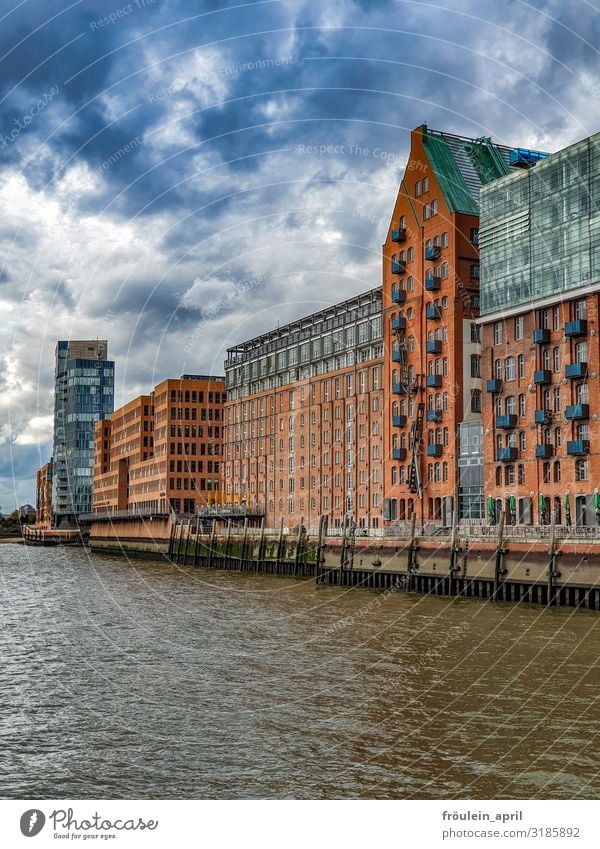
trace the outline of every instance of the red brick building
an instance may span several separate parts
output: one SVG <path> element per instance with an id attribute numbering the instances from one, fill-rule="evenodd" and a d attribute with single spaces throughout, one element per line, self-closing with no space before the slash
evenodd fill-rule
<path id="1" fill-rule="evenodd" d="M 36 476 L 36 527 L 50 528 L 52 523 L 52 460 L 51 460 L 39 469 Z"/>
<path id="2" fill-rule="evenodd" d="M 450 525 L 454 509 L 461 518 L 477 518 L 481 515 L 482 495 L 481 469 L 471 469 L 471 480 L 459 478 L 459 431 L 461 424 L 481 421 L 480 341 L 476 322 L 479 315 L 479 187 L 509 171 L 509 149 L 494 144 L 488 139 L 471 139 L 434 131 L 423 125 L 412 131 L 410 153 L 383 248 L 383 292 L 385 364 L 384 370 L 385 420 L 385 519 L 404 521 L 415 511 L 419 524 L 434 522 Z"/>

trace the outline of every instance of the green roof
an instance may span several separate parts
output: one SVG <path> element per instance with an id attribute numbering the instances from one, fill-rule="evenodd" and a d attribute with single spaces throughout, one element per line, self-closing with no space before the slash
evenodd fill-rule
<path id="1" fill-rule="evenodd" d="M 511 148 L 494 144 L 489 138 L 472 139 L 432 130 L 423 126 L 423 142 L 430 164 L 443 192 L 449 211 L 475 215 L 479 215 L 479 191 L 482 185 L 510 173 L 508 159 Z"/>

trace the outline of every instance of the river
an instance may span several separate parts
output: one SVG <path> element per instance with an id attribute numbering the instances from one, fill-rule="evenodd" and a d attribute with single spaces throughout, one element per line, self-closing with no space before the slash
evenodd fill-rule
<path id="1" fill-rule="evenodd" d="M 596 798 L 600 793 L 599 614 L 592 612 L 527 606 L 313 586 L 313 581 L 175 567 L 164 563 L 92 555 L 82 549 L 52 550 L 1 544 L 0 796 L 7 798 Z"/>

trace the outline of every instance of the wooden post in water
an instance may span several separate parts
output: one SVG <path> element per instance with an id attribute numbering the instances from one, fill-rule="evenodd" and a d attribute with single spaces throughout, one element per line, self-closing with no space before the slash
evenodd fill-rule
<path id="1" fill-rule="evenodd" d="M 557 568 L 557 560 L 560 556 L 562 552 L 557 549 L 556 532 L 556 517 L 555 510 L 552 510 L 552 514 L 549 549 L 548 551 L 549 557 L 549 561 L 547 574 L 548 582 L 548 587 L 547 591 L 548 595 L 547 602 L 548 606 L 552 606 L 556 604 L 556 580 L 561 574 Z"/>
<path id="2" fill-rule="evenodd" d="M 208 567 L 211 568 L 213 563 L 214 550 L 215 546 L 216 538 L 216 519 L 213 519 L 212 523 L 211 538 L 210 536 L 208 559 Z"/>
<path id="3" fill-rule="evenodd" d="M 282 516 L 280 523 L 279 537 L 278 540 L 276 562 L 276 574 L 279 574 L 280 568 L 280 563 L 282 559 L 283 541 L 283 533 L 284 521 Z"/>
<path id="4" fill-rule="evenodd" d="M 294 576 L 297 577 L 298 575 L 301 558 L 303 538 L 304 521 L 304 517 L 301 517 L 298 528 L 295 551 L 294 564 Z"/>
<path id="5" fill-rule="evenodd" d="M 231 519 L 228 519 L 227 528 L 226 542 L 225 547 L 225 568 L 228 568 L 230 564 L 229 562 L 230 556 L 230 550 L 231 528 Z"/>
<path id="6" fill-rule="evenodd" d="M 457 510 L 454 508 L 452 518 L 451 540 L 450 551 L 449 587 L 449 595 L 456 595 L 456 577 L 457 567 L 456 563 L 457 557 L 457 546 L 456 542 L 457 538 L 457 531 L 458 517 Z"/>
<path id="7" fill-rule="evenodd" d="M 415 577 L 418 566 L 416 556 L 418 545 L 416 538 L 416 512 L 413 512 L 411 516 L 410 541 L 408 548 L 407 571 L 407 589 L 410 591 L 414 591 L 415 587 Z"/>
<path id="8" fill-rule="evenodd" d="M 322 574 L 323 552 L 327 531 L 328 523 L 328 517 L 325 515 L 321 515 L 319 521 L 319 531 L 315 565 L 315 577 L 317 585 L 322 579 Z"/>
<path id="9" fill-rule="evenodd" d="M 257 556 L 256 561 L 256 571 L 259 571 L 261 567 L 260 565 L 264 559 L 265 534 L 264 521 L 264 515 L 261 519 L 261 524 L 260 528 L 261 530 L 259 543 Z"/>
<path id="10" fill-rule="evenodd" d="M 242 544 L 241 561 L 240 568 L 243 569 L 245 564 L 246 558 L 247 543 L 248 529 L 248 518 L 245 516 L 243 528 L 244 532 Z"/>
<path id="11" fill-rule="evenodd" d="M 171 562 L 173 560 L 174 548 L 174 535 L 176 524 L 172 521 L 170 532 L 168 551 L 168 558 Z"/>
<path id="12" fill-rule="evenodd" d="M 200 518 L 198 515 L 196 523 L 196 529 L 194 551 L 194 555 L 193 562 L 195 567 L 197 567 L 198 561 L 198 546 L 200 531 Z"/>
<path id="13" fill-rule="evenodd" d="M 493 600 L 497 600 L 497 596 L 499 592 L 500 584 L 506 571 L 504 568 L 504 558 L 505 550 L 503 545 L 504 529 L 504 521 L 505 515 L 504 510 L 501 510 L 499 515 L 497 541 L 495 557 L 495 568 L 494 583 Z"/>

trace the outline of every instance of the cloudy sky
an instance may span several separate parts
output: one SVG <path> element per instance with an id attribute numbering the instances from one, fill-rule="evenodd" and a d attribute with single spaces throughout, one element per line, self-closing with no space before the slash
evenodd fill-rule
<path id="1" fill-rule="evenodd" d="M 599 129 L 600 77 L 598 64 L 599 14 L 587 0 L 439 0 L 261 0 L 237 4 L 223 0 L 0 0 L 0 380 L 0 506 L 4 512 L 34 497 L 34 470 L 51 456 L 53 353 L 57 338 L 109 338 L 109 353 L 116 361 L 118 404 L 183 371 L 220 373 L 227 346 L 380 283 L 380 251 L 407 152 L 410 129 L 424 122 L 437 129 L 554 151 Z"/>

